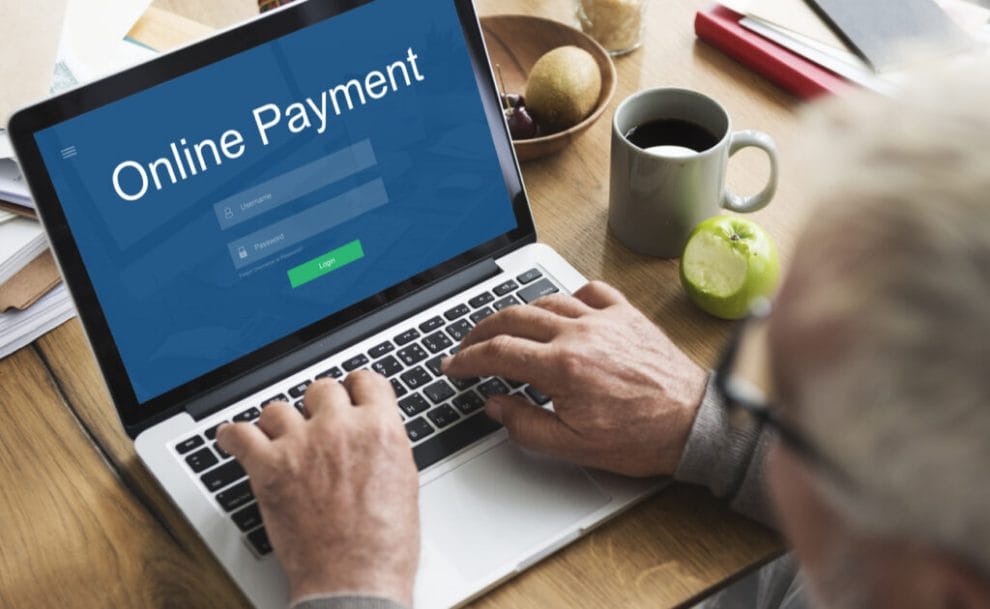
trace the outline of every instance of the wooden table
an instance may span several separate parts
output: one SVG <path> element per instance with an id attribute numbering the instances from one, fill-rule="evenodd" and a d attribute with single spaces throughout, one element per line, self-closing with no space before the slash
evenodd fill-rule
<path id="1" fill-rule="evenodd" d="M 247 603 L 140 463 L 118 423 L 78 323 L 74 320 L 0 363 L 0 607 L 245 607 Z M 780 551 L 777 536 L 732 512 L 700 489 L 675 485 L 479 600 L 475 606 L 497 608 L 596 607 L 673 607 L 682 605 Z M 553 245 L 586 276 L 606 279 L 621 288 L 699 362 L 710 366 L 730 327 L 699 312 L 685 299 L 677 279 L 677 264 L 629 253 L 606 229 L 610 111 L 588 133 L 558 156 L 526 164 L 523 168 L 541 239 Z M 797 176 L 790 170 L 796 133 L 795 101 L 693 37 L 692 13 L 703 5 L 690 0 L 653 0 L 644 47 L 616 62 L 619 80 L 616 102 L 638 89 L 660 85 L 686 86 L 708 93 L 725 103 L 737 128 L 760 128 L 776 136 L 782 152 L 782 179 L 776 202 L 755 217 L 777 238 L 786 262 L 805 210 Z M 254 14 L 254 0 L 159 0 L 156 5 L 217 28 Z M 523 12 L 565 20 L 573 13 L 568 0 L 478 0 L 481 14 Z M 742 152 L 731 166 L 730 185 L 752 193 L 761 186 L 768 170 L 760 153 Z"/>

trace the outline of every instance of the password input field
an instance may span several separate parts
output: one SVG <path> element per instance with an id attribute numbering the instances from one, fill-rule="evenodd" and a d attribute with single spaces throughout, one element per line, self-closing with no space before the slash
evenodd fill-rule
<path id="1" fill-rule="evenodd" d="M 214 210 L 221 229 L 226 230 L 252 218 L 256 217 L 324 187 L 340 181 L 363 170 L 378 165 L 370 140 L 365 139 L 347 147 L 329 154 L 215 203 Z"/>
<path id="2" fill-rule="evenodd" d="M 228 243 L 228 249 L 235 269 L 241 269 L 286 249 L 297 245 L 315 236 L 384 205 L 389 201 L 383 180 L 379 178 L 366 183 L 340 195 L 308 208 L 303 211 Z"/>

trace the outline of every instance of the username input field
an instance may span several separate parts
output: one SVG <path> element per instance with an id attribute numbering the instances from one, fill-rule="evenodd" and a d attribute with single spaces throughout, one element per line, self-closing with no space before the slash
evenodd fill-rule
<path id="1" fill-rule="evenodd" d="M 353 189 L 228 243 L 228 248 L 234 267 L 238 270 L 298 244 L 388 203 L 388 196 L 383 180 L 378 178 Z"/>
<path id="2" fill-rule="evenodd" d="M 215 203 L 214 208 L 221 230 L 226 230 L 241 223 L 364 170 L 378 164 L 370 140 L 366 139 L 329 154 Z"/>

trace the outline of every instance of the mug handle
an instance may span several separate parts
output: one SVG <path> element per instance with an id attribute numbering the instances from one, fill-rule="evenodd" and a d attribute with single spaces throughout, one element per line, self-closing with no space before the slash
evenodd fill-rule
<path id="1" fill-rule="evenodd" d="M 756 211 L 766 206 L 773 197 L 776 191 L 778 179 L 778 158 L 777 147 L 773 139 L 765 133 L 753 130 L 744 130 L 732 134 L 729 147 L 729 157 L 745 147 L 756 147 L 767 153 L 770 163 L 770 174 L 768 182 L 761 192 L 755 195 L 747 197 L 741 197 L 725 189 L 722 200 L 722 207 L 735 212 L 744 213 Z"/>

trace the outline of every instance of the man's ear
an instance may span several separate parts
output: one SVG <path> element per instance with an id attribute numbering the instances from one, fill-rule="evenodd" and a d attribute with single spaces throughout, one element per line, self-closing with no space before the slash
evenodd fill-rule
<path id="1" fill-rule="evenodd" d="M 990 577 L 982 574 L 958 558 L 941 554 L 933 554 L 929 567 L 930 585 L 929 590 L 932 602 L 929 606 L 944 609 L 990 609 Z"/>

